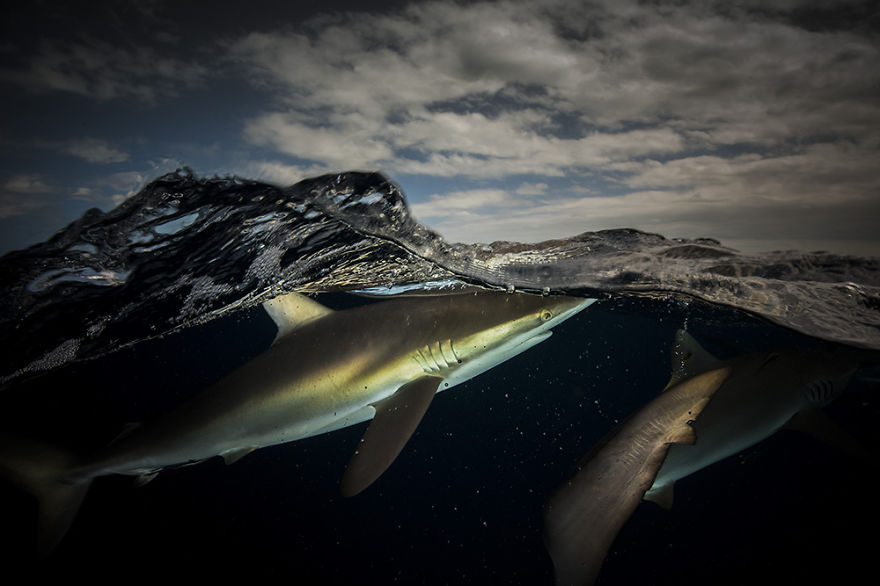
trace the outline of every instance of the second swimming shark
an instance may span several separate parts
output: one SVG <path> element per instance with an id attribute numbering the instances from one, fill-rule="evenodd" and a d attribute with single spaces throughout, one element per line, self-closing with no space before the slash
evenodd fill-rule
<path id="1" fill-rule="evenodd" d="M 851 452 L 862 451 L 854 440 L 818 411 L 839 396 L 869 353 L 841 347 L 828 350 L 790 350 L 748 354 L 723 361 L 710 354 L 686 331 L 678 330 L 672 356 L 673 372 L 670 386 L 696 374 L 723 367 L 730 368 L 731 373 L 694 425 L 699 441 L 694 445 L 677 445 L 672 447 L 645 498 L 667 508 L 672 507 L 674 486 L 676 481 L 759 442 L 785 426 L 806 431 Z"/>
<path id="2" fill-rule="evenodd" d="M 296 292 L 267 302 L 264 306 L 279 328 L 276 341 L 269 349 L 159 420 L 139 427 L 83 461 L 69 454 L 35 443 L 9 439 L 0 442 L 0 472 L 39 498 L 40 550 L 49 552 L 68 530 L 93 478 L 114 474 L 133 475 L 145 482 L 166 468 L 196 463 L 218 455 L 231 463 L 256 449 L 310 437 L 372 419 L 342 478 L 341 493 L 351 497 L 368 487 L 392 463 L 417 426 L 436 393 L 461 384 L 549 338 L 552 328 L 588 307 L 596 299 L 477 290 L 451 294 L 405 296 L 336 312 Z"/>
<path id="3" fill-rule="evenodd" d="M 617 426 L 579 463 L 574 474 L 549 498 L 544 508 L 545 544 L 553 562 L 556 586 L 589 586 L 595 583 L 611 545 L 652 484 L 670 449 L 678 445 L 692 445 L 701 441 L 694 431 L 693 425 L 731 372 L 730 367 L 721 367 L 689 378 L 668 389 Z"/>

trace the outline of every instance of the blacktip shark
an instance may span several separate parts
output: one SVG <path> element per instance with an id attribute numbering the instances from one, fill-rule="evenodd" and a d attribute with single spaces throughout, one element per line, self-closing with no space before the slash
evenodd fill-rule
<path id="1" fill-rule="evenodd" d="M 229 464 L 256 449 L 315 436 L 372 419 L 340 482 L 342 495 L 352 496 L 367 488 L 392 463 L 422 418 L 435 393 L 463 383 L 549 338 L 551 329 L 589 306 L 596 299 L 474 290 L 454 294 L 410 295 L 339 311 L 332 310 L 303 295 L 294 293 L 270 300 L 263 305 L 278 327 L 278 336 L 270 348 L 205 391 L 154 422 L 135 429 L 86 461 L 32 443 L 0 442 L 0 470 L 39 498 L 40 551 L 49 552 L 65 534 L 93 478 L 112 474 L 135 475 L 145 482 L 166 468 L 196 463 L 220 455 Z"/>
<path id="2" fill-rule="evenodd" d="M 572 477 L 557 490 L 544 505 L 544 532 L 545 544 L 553 562 L 556 586 L 586 586 L 595 582 L 610 547 L 619 532 L 650 488 L 672 444 L 699 444 L 701 440 L 692 427 L 694 420 L 698 421 L 707 404 L 711 404 L 713 395 L 731 373 L 730 367 L 722 367 L 692 377 L 668 389 L 619 425 L 581 461 Z"/>
<path id="3" fill-rule="evenodd" d="M 842 348 L 827 350 L 800 350 L 754 353 L 723 361 L 711 355 L 686 331 L 678 330 L 672 356 L 673 370 L 671 384 L 700 372 L 725 366 L 733 370 L 694 426 L 699 441 L 694 445 L 673 446 L 645 498 L 667 508 L 672 507 L 675 482 L 701 469 L 760 442 L 784 427 L 801 430 L 852 453 L 864 453 L 855 441 L 822 414 L 820 409 L 840 395 L 861 363 L 864 352 Z"/>

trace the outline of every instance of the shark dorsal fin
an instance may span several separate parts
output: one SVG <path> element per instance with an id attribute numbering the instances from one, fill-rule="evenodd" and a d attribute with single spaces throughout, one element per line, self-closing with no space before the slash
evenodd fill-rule
<path id="1" fill-rule="evenodd" d="M 275 342 L 282 338 L 292 331 L 314 320 L 333 313 L 332 310 L 299 293 L 290 293 L 273 298 L 263 303 L 263 307 L 276 324 L 278 331 Z"/>
<path id="2" fill-rule="evenodd" d="M 705 350 L 699 342 L 689 333 L 683 329 L 679 329 L 676 334 L 671 356 L 671 378 L 664 390 L 671 388 L 682 381 L 698 374 L 718 368 L 722 361 Z"/>

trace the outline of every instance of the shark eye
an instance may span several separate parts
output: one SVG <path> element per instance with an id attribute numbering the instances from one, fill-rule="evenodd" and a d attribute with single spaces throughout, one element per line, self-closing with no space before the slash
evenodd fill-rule
<path id="1" fill-rule="evenodd" d="M 551 311 L 544 309 L 540 314 L 540 319 L 545 322 L 551 319 L 553 315 Z"/>

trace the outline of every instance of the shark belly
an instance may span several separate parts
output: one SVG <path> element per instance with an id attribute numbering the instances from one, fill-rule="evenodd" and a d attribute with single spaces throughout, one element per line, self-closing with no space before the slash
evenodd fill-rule
<path id="1" fill-rule="evenodd" d="M 694 426 L 698 440 L 695 445 L 681 444 L 671 446 L 661 469 L 647 494 L 651 494 L 672 485 L 677 481 L 715 463 L 740 452 L 756 444 L 774 434 L 796 411 L 792 411 L 788 416 L 763 422 L 763 425 L 756 426 L 754 421 L 744 421 L 738 426 L 723 426 L 713 427 L 709 425 L 700 426 L 698 421 Z"/>
<path id="2" fill-rule="evenodd" d="M 694 426 L 698 439 L 695 445 L 676 445 L 671 447 L 664 463 L 647 495 L 651 501 L 655 497 L 660 501 L 659 494 L 670 490 L 676 481 L 746 449 L 773 435 L 806 405 L 799 385 L 779 381 L 769 386 L 756 382 L 758 373 L 768 377 L 767 370 L 762 371 L 763 357 L 742 360 L 737 365 L 740 370 L 733 375 L 717 393 Z M 774 374 L 770 369 L 769 376 Z"/>

